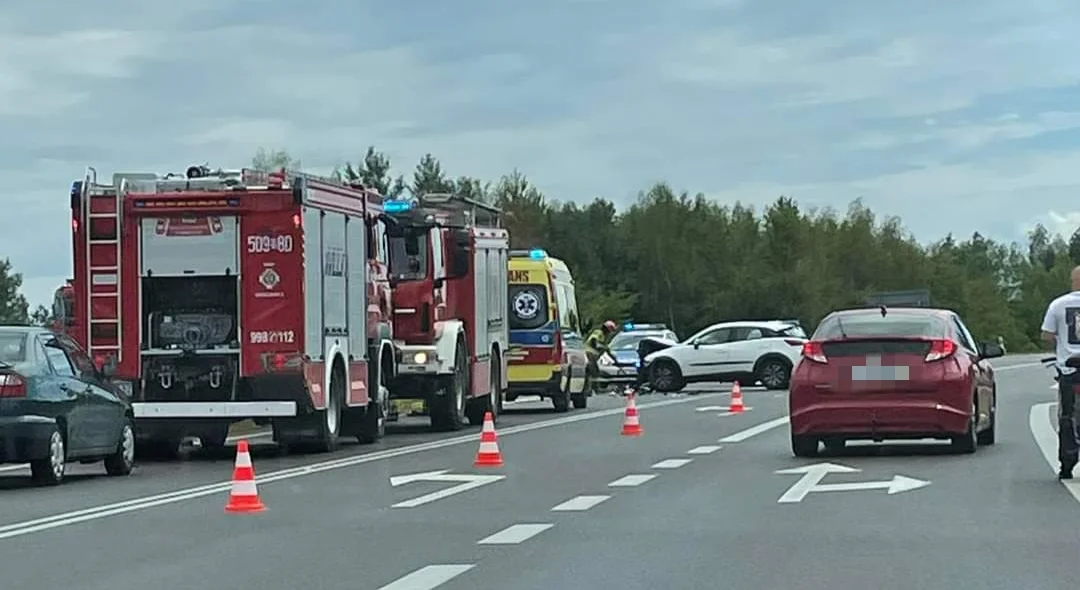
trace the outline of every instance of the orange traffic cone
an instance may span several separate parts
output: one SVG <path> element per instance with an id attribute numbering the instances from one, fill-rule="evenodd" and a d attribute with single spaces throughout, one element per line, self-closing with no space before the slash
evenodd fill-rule
<path id="1" fill-rule="evenodd" d="M 636 393 L 631 393 L 627 398 L 627 403 L 624 416 L 624 420 L 621 432 L 622 436 L 639 436 L 643 434 L 643 429 L 640 424 L 639 417 L 636 405 Z"/>
<path id="2" fill-rule="evenodd" d="M 729 412 L 737 414 L 738 413 L 743 413 L 745 410 L 744 402 L 739 382 L 735 381 L 732 388 L 731 395 L 731 399 L 729 407 Z"/>
<path id="3" fill-rule="evenodd" d="M 497 435 L 495 430 L 493 416 L 489 410 L 485 414 L 483 423 L 479 448 L 474 463 L 474 467 L 500 467 L 504 465 L 503 459 L 497 443 Z"/>
<path id="4" fill-rule="evenodd" d="M 258 495 L 253 467 L 248 444 L 246 440 L 240 440 L 237 446 L 237 453 L 232 480 L 232 487 L 225 511 L 232 513 L 248 513 L 261 512 L 266 509 Z"/>

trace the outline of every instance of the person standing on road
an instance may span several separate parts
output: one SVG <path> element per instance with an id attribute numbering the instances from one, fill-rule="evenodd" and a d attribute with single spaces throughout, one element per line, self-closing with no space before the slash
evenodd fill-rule
<path id="1" fill-rule="evenodd" d="M 1055 346 L 1056 367 L 1060 374 L 1059 383 L 1058 417 L 1059 425 L 1059 452 L 1060 470 L 1057 478 L 1064 480 L 1073 478 L 1073 470 L 1080 457 L 1080 409 L 1075 391 L 1080 387 L 1080 376 L 1076 369 L 1066 366 L 1067 359 L 1080 354 L 1080 265 L 1071 271 L 1071 291 L 1053 300 L 1048 307 L 1041 328 L 1043 340 Z"/>
<path id="2" fill-rule="evenodd" d="M 616 324 L 610 320 L 604 321 L 601 327 L 591 331 L 585 341 L 586 352 L 588 360 L 587 370 L 589 379 L 595 393 L 596 385 L 599 375 L 598 361 L 601 355 L 609 350 L 608 345 L 614 334 L 617 328 Z"/>

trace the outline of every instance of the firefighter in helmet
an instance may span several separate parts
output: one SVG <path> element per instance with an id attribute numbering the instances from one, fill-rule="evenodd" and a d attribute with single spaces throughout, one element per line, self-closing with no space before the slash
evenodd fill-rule
<path id="1" fill-rule="evenodd" d="M 588 359 L 588 376 L 594 391 L 596 390 L 596 383 L 599 376 L 598 360 L 602 354 L 609 351 L 608 345 L 614 336 L 617 329 L 615 322 L 607 319 L 600 327 L 595 329 L 590 332 L 585 341 L 586 352 Z"/>

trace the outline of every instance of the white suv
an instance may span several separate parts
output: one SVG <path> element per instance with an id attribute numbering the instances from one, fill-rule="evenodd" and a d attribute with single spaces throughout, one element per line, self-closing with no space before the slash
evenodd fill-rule
<path id="1" fill-rule="evenodd" d="M 668 392 L 679 391 L 688 384 L 702 382 L 738 382 L 749 385 L 759 382 L 769 389 L 787 389 L 793 367 L 800 361 L 803 344 L 808 338 L 796 321 L 771 321 L 744 321 L 720 323 L 707 327 L 685 341 L 669 348 L 657 351 L 646 357 L 644 370 L 648 371 L 650 382 L 657 391 Z"/>

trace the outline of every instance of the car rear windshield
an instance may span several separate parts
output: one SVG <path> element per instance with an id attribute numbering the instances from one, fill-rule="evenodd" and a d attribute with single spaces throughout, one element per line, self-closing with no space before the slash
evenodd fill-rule
<path id="1" fill-rule="evenodd" d="M 20 333 L 8 333 L 0 332 L 0 364 L 11 364 L 24 362 L 26 359 L 26 334 Z"/>
<path id="2" fill-rule="evenodd" d="M 843 315 L 836 315 L 825 319 L 814 333 L 814 340 L 826 340 L 850 338 L 941 338 L 946 336 L 946 323 L 939 317 L 926 314 L 906 314 L 896 313 L 883 317 L 877 314 Z"/>

